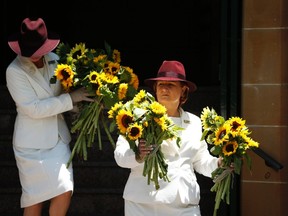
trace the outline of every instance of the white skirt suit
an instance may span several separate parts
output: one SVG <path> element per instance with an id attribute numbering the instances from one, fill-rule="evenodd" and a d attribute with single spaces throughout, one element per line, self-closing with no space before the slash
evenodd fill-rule
<path id="1" fill-rule="evenodd" d="M 62 113 L 73 109 L 71 97 L 68 93 L 61 94 L 61 87 L 60 83 L 50 84 L 49 80 L 54 75 L 54 71 L 57 65 L 58 56 L 52 52 L 44 56 L 44 67 L 39 69 L 25 57 L 17 56 L 8 67 L 6 71 L 6 75 L 7 87 L 16 105 L 17 113 L 14 129 L 13 140 L 13 147 L 16 161 L 19 172 L 20 183 L 22 187 L 21 206 L 22 208 L 30 206 L 52 198 L 65 192 L 72 191 L 74 186 L 72 165 L 67 169 L 66 164 L 71 154 L 69 143 L 71 140 L 70 132 L 63 117 Z"/>
<path id="2" fill-rule="evenodd" d="M 123 136 L 119 136 L 116 144 L 116 148 L 114 152 L 114 156 L 117 164 L 121 167 L 132 169 L 124 189 L 123 197 L 125 201 L 125 216 L 150 216 L 154 215 L 161 216 L 197 216 L 201 215 L 199 206 L 200 196 L 200 189 L 194 171 L 211 178 L 211 172 L 217 168 L 218 159 L 210 154 L 206 142 L 201 141 L 202 130 L 200 118 L 192 114 L 181 109 L 181 118 L 172 118 L 173 121 L 186 129 L 180 132 L 181 142 L 181 147 L 179 148 L 174 140 L 164 141 L 161 146 L 163 152 L 168 164 L 168 175 L 170 182 L 159 179 L 160 189 L 156 190 L 152 181 L 150 185 L 147 184 L 147 178 L 142 175 L 144 163 L 138 163 L 135 159 L 135 154 L 130 148 L 128 143 Z"/>

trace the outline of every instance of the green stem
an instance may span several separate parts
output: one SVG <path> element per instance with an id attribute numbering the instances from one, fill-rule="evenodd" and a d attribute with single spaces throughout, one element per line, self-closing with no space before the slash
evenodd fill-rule
<path id="1" fill-rule="evenodd" d="M 159 157 L 155 156 L 153 158 L 155 162 L 154 165 L 153 180 L 154 181 L 156 190 L 158 190 L 160 188 L 158 179 L 159 173 L 158 161 L 159 163 L 158 158 Z"/>
<path id="2" fill-rule="evenodd" d="M 113 148 L 114 150 L 116 146 L 116 145 L 114 140 L 110 133 L 106 123 L 104 120 L 104 117 L 102 117 L 102 121 L 104 129 L 106 133 L 111 144 Z"/>
<path id="3" fill-rule="evenodd" d="M 87 158 L 87 146 L 85 138 L 82 140 L 85 140 L 85 142 L 82 142 L 82 152 L 83 158 L 86 162 Z"/>
<path id="4" fill-rule="evenodd" d="M 220 183 L 216 183 L 214 184 L 219 184 L 216 192 L 215 201 L 214 211 L 213 215 L 215 216 L 217 215 L 217 211 L 219 208 L 221 200 L 221 195 L 223 191 L 223 187 L 224 185 L 222 181 L 218 182 Z"/>
<path id="5" fill-rule="evenodd" d="M 98 123 L 99 116 L 102 110 L 101 106 L 99 106 L 99 105 L 95 103 L 95 106 L 94 104 L 92 111 L 93 109 L 92 115 L 91 113 L 91 118 L 89 123 L 90 127 L 89 128 L 88 133 L 92 133 L 91 132 L 94 128 L 94 132 L 95 132 L 98 126 L 99 122 Z"/>
<path id="6" fill-rule="evenodd" d="M 99 150 L 102 150 L 102 144 L 101 135 L 101 131 L 99 127 L 98 126 L 97 132 L 98 138 Z"/>

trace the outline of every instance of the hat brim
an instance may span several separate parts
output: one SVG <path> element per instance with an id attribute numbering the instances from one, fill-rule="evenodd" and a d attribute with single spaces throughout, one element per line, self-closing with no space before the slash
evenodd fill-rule
<path id="1" fill-rule="evenodd" d="M 197 90 L 197 88 L 196 84 L 190 81 L 184 80 L 179 78 L 171 77 L 159 77 L 155 78 L 152 78 L 144 80 L 145 85 L 146 85 L 152 89 L 153 89 L 154 83 L 157 81 L 179 81 L 184 82 L 188 85 L 189 89 L 190 94 L 191 93 Z"/>
<path id="2" fill-rule="evenodd" d="M 24 56 L 27 57 L 31 57 L 31 58 L 35 57 L 39 57 L 44 55 L 50 52 L 56 48 L 60 41 L 59 39 L 47 39 L 45 43 L 37 50 L 30 56 Z M 9 41 L 8 43 L 10 47 L 16 54 L 21 55 L 21 50 L 18 41 Z"/>
<path id="3" fill-rule="evenodd" d="M 26 57 L 32 58 L 36 57 L 40 57 L 50 52 L 56 48 L 60 41 L 59 37 L 57 34 L 49 32 L 48 35 L 48 37 L 41 47 L 37 50 L 30 56 L 23 56 Z M 19 34 L 9 37 L 11 38 L 8 40 L 8 44 L 10 47 L 16 54 L 21 55 L 22 55 L 20 46 L 18 40 Z"/>

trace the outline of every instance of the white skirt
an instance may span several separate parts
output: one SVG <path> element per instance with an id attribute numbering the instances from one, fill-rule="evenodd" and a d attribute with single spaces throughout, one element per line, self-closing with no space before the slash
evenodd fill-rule
<path id="1" fill-rule="evenodd" d="M 125 216 L 156 216 L 154 215 L 161 216 L 201 216 L 200 209 L 199 205 L 190 205 L 179 207 L 178 208 L 173 205 L 168 204 L 164 204 L 154 203 L 155 204 L 138 203 L 132 202 L 128 200 L 125 200 Z"/>
<path id="2" fill-rule="evenodd" d="M 22 187 L 21 204 L 21 209 L 50 199 L 65 192 L 69 191 L 73 192 L 74 186 L 73 173 L 72 162 L 67 170 L 66 165 L 68 161 L 71 154 L 71 151 L 69 145 L 64 143 L 60 140 L 54 148 L 50 149 L 29 149 L 25 148 L 13 147 L 17 166 L 19 171 L 19 175 L 20 181 Z"/>

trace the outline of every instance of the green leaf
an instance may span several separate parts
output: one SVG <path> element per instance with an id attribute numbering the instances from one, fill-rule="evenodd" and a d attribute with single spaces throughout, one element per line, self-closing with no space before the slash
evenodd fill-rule
<path id="1" fill-rule="evenodd" d="M 234 172 L 239 175 L 240 175 L 242 166 L 242 158 L 235 157 L 234 160 L 233 164 L 234 162 Z"/>
<path id="2" fill-rule="evenodd" d="M 201 137 L 200 141 L 201 141 L 205 140 L 207 135 L 209 131 L 208 130 L 204 130 Z"/>

